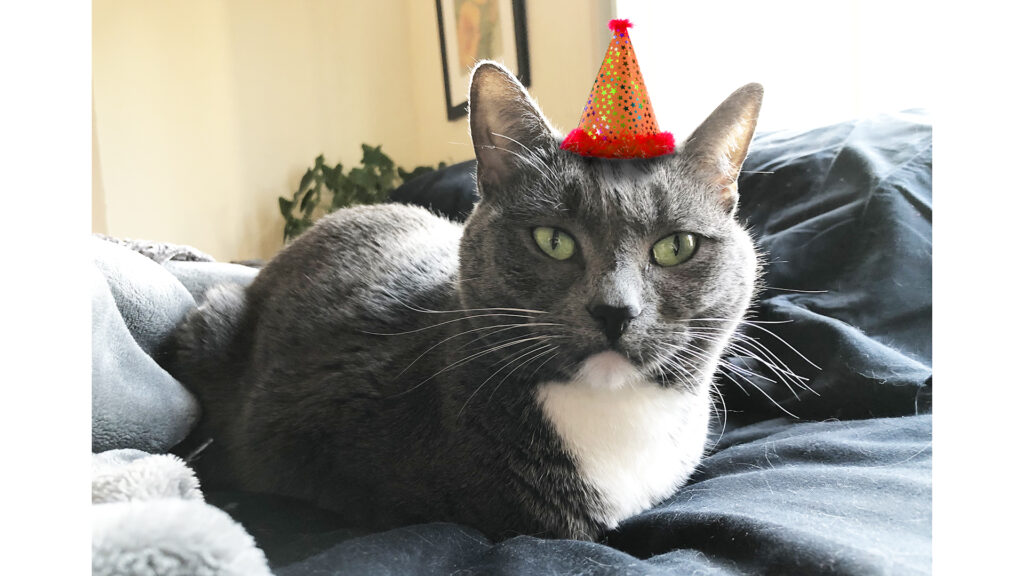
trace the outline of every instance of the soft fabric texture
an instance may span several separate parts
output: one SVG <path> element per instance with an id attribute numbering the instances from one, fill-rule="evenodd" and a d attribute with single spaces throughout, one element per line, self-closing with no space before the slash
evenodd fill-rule
<path id="1" fill-rule="evenodd" d="M 205 289 L 222 282 L 244 284 L 250 283 L 257 270 L 239 265 L 195 261 L 181 262 L 170 260 L 169 252 L 192 258 L 191 252 L 178 246 L 165 250 L 158 243 L 142 242 L 143 252 L 136 252 L 122 244 L 98 236 L 90 239 L 94 265 L 92 276 L 92 451 L 97 452 L 120 448 L 131 448 L 152 452 L 165 452 L 184 439 L 199 417 L 200 409 L 194 397 L 158 364 L 161 348 L 176 325 L 196 304 Z M 166 262 L 163 267 L 144 253 Z"/>
<path id="2" fill-rule="evenodd" d="M 179 458 L 171 454 L 149 454 L 135 449 L 119 449 L 92 455 L 92 504 L 166 498 L 177 498 L 187 500 L 203 500 L 199 484 L 192 470 Z"/>
<path id="3" fill-rule="evenodd" d="M 767 134 L 758 138 L 742 170 L 740 214 L 746 218 L 768 261 L 757 319 L 783 323 L 766 325 L 823 369 L 811 369 L 783 345 L 773 344 L 772 349 L 792 367 L 799 367 L 812 381 L 816 394 L 800 391 L 798 399 L 782 386 L 762 381 L 761 386 L 797 417 L 813 420 L 898 416 L 930 410 L 931 376 L 931 292 L 932 276 L 931 213 L 932 146 L 930 118 L 920 112 L 907 112 L 869 118 L 803 132 L 789 131 Z M 748 398 L 730 385 L 730 408 L 744 410 L 738 419 L 749 423 L 780 415 L 778 411 L 752 395 Z M 767 343 L 770 337 L 750 329 L 747 333 Z"/>
<path id="4" fill-rule="evenodd" d="M 228 283 L 232 284 L 247 285 L 252 282 L 259 270 L 252 267 L 226 263 L 214 262 L 168 261 L 164 265 L 188 291 L 197 302 L 201 302 L 206 292 L 218 284 Z"/>
<path id="5" fill-rule="evenodd" d="M 850 574 L 928 574 L 931 569 L 931 122 L 925 114 L 903 112 L 811 130 L 757 135 L 741 174 L 739 211 L 759 241 L 766 263 L 765 285 L 754 320 L 780 323 L 749 325 L 745 332 L 787 363 L 816 393 L 787 390 L 767 367 L 733 353 L 729 361 L 762 376 L 749 376 L 772 400 L 742 379 L 718 378 L 729 417 L 713 425 L 708 456 L 691 482 L 661 504 L 624 522 L 599 543 L 519 537 L 492 543 L 471 527 L 434 523 L 371 534 L 350 529 L 328 512 L 274 496 L 242 493 L 206 493 L 207 501 L 227 511 L 251 533 L 277 575 L 346 574 Z M 428 206 L 457 220 L 472 196 L 472 162 L 411 181 L 393 193 L 395 198 Z M 211 545 L 223 535 L 216 528 L 197 527 L 195 546 Z M 818 370 L 762 328 L 779 335 L 822 370 Z M 140 379 L 156 393 L 161 382 Z M 95 415 L 110 417 L 102 406 Z"/>
<path id="6" fill-rule="evenodd" d="M 184 438 L 198 420 L 199 407 L 193 396 L 156 363 L 153 356 L 176 324 L 196 303 L 183 286 L 158 264 L 126 248 L 98 239 L 92 239 L 95 268 L 93 273 L 92 386 L 93 431 L 91 448 L 96 452 L 119 448 L 134 448 L 151 452 L 165 452 Z"/>
<path id="7" fill-rule="evenodd" d="M 265 557 L 250 535 L 226 513 L 203 502 L 194 473 L 178 458 L 171 455 L 151 455 L 135 450 L 116 450 L 93 455 L 93 544 L 92 564 L 94 576 L 257 576 L 270 574 Z"/>
<path id="8" fill-rule="evenodd" d="M 214 262 L 215 258 L 193 247 L 164 242 L 156 242 L 148 240 L 118 238 L 96 233 L 95 237 L 126 247 L 147 257 L 159 264 L 163 264 L 170 261 Z"/>

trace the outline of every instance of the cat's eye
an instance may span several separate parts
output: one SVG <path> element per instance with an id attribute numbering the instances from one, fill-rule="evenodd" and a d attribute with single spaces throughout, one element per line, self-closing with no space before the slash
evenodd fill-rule
<path id="1" fill-rule="evenodd" d="M 691 258 L 697 250 L 697 239 L 695 235 L 688 233 L 679 232 L 665 237 L 654 244 L 652 248 L 652 257 L 657 264 L 663 267 L 668 267 L 677 265 Z"/>
<path id="2" fill-rule="evenodd" d="M 557 228 L 547 227 L 538 227 L 533 229 L 533 237 L 538 246 L 545 254 L 557 260 L 565 260 L 571 257 L 575 251 L 575 241 L 571 235 L 564 231 Z"/>

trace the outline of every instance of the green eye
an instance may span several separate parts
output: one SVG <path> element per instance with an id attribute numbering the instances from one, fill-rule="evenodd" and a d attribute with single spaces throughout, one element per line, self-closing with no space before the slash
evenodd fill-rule
<path id="1" fill-rule="evenodd" d="M 693 234 L 687 233 L 675 233 L 656 242 L 652 248 L 652 256 L 657 264 L 664 267 L 668 267 L 677 265 L 691 258 L 696 251 L 697 247 L 697 239 Z"/>
<path id="2" fill-rule="evenodd" d="M 575 240 L 566 232 L 557 228 L 547 227 L 538 227 L 533 229 L 533 238 L 542 251 L 549 256 L 557 260 L 565 260 L 571 257 L 575 251 Z"/>

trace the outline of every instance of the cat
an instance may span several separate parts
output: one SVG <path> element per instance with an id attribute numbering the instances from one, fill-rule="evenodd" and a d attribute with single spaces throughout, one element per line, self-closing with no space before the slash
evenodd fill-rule
<path id="1" fill-rule="evenodd" d="M 710 420 L 712 379 L 724 347 L 751 304 L 761 269 L 751 237 L 736 219 L 737 177 L 755 128 L 762 97 L 761 85 L 747 84 L 728 97 L 674 153 L 654 158 L 612 160 L 580 156 L 560 149 L 561 138 L 514 75 L 496 62 L 481 62 L 472 73 L 468 120 L 477 161 L 478 203 L 463 226 L 418 207 L 394 204 L 347 208 L 328 215 L 271 260 L 248 288 L 218 286 L 176 331 L 171 371 L 198 396 L 204 412 L 194 437 L 213 441 L 195 464 L 206 488 L 217 486 L 289 496 L 341 513 L 352 524 L 378 529 L 435 520 L 467 524 L 496 539 L 522 534 L 592 540 L 677 491 L 703 456 Z"/>

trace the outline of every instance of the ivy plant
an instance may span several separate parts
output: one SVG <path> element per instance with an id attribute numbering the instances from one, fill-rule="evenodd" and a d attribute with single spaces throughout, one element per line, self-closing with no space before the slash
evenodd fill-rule
<path id="1" fill-rule="evenodd" d="M 345 207 L 386 202 L 399 181 L 403 183 L 420 175 L 447 166 L 442 162 L 437 167 L 419 166 L 410 172 L 396 166 L 390 157 L 383 153 L 380 145 L 373 147 L 362 143 L 362 157 L 361 166 L 353 167 L 345 174 L 341 163 L 331 166 L 325 163 L 323 154 L 317 156 L 312 167 L 305 172 L 300 181 L 298 188 L 291 198 L 279 197 L 279 209 L 285 220 L 284 241 L 288 243 L 314 224 L 315 218 Z"/>

